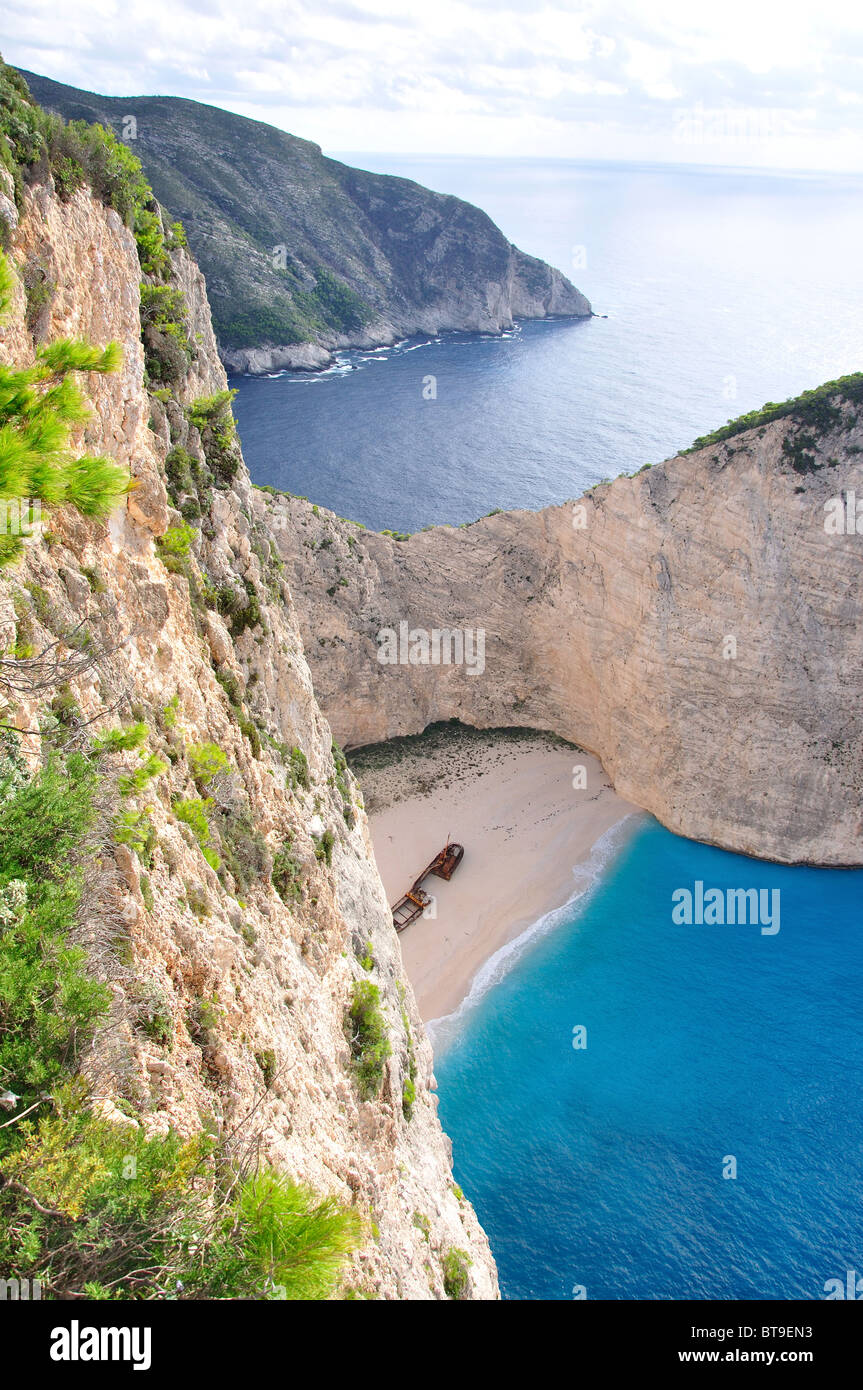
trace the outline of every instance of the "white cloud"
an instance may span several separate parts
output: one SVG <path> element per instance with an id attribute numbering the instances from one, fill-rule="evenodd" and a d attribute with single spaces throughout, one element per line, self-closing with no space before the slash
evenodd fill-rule
<path id="1" fill-rule="evenodd" d="M 5 58 L 61 81 L 114 95 L 176 94 L 224 106 L 314 139 L 329 149 L 614 157 L 863 168 L 863 12 L 851 11 L 845 0 L 723 0 L 721 5 L 693 5 L 691 0 L 467 0 L 250 0 L 239 8 L 225 0 L 90 0 L 77 7 L 58 40 L 56 0 L 6 0 Z M 675 110 L 699 107 L 729 113 L 710 128 L 734 132 L 734 111 L 769 132 L 769 138 L 743 145 L 736 137 L 703 140 L 701 148 L 682 150 L 674 135 Z"/>

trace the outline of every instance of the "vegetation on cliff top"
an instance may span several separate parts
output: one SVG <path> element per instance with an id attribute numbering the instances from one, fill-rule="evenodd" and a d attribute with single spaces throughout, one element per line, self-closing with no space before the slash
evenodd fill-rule
<path id="1" fill-rule="evenodd" d="M 19 205 L 24 185 L 41 182 L 50 174 L 60 199 L 68 199 L 81 185 L 88 184 L 97 198 L 114 209 L 134 232 L 144 274 L 163 274 L 168 267 L 168 256 L 159 212 L 150 186 L 137 159 L 109 128 L 77 119 L 67 124 L 61 116 L 42 109 L 34 100 L 21 74 L 0 60 L 0 161 L 12 175 Z"/>
<path id="2" fill-rule="evenodd" d="M 797 424 L 818 429 L 825 432 L 839 423 L 842 417 L 840 408 L 832 402 L 837 397 L 857 405 L 863 404 L 863 373 L 855 373 L 836 379 L 781 403 L 768 402 L 761 408 L 743 415 L 710 433 L 696 439 L 689 448 L 680 452 L 689 453 L 722 442 L 748 430 L 784 418 L 791 418 Z"/>
<path id="3" fill-rule="evenodd" d="M 174 222 L 165 230 L 162 214 L 139 160 L 109 127 L 80 120 L 65 121 L 60 115 L 42 109 L 34 100 L 20 74 L 0 59 L 0 161 L 13 178 L 16 201 L 21 207 L 24 187 L 51 179 L 59 199 L 66 201 L 85 184 L 104 205 L 115 210 L 134 234 L 144 281 L 141 285 L 141 322 L 148 378 L 158 383 L 178 383 L 185 375 L 197 352 L 189 336 L 185 300 L 181 290 L 168 284 L 172 273 L 171 251 L 187 244 L 183 224 Z M 34 328 L 55 289 L 44 267 L 37 264 L 27 267 L 28 318 Z"/>

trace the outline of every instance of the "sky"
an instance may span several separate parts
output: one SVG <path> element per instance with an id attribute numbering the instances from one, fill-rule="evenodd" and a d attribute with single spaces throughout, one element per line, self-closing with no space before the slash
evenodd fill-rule
<path id="1" fill-rule="evenodd" d="M 314 140 L 329 153 L 354 152 L 616 159 L 863 172 L 863 7 L 843 0 L 507 0 L 246 0 L 83 0 L 61 12 L 53 0 L 4 0 L 3 55 L 6 61 L 64 82 L 108 95 L 179 95 L 220 106 Z"/>

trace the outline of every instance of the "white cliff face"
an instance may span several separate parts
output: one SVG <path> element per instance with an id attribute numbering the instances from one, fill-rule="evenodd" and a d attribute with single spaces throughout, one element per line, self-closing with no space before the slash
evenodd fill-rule
<path id="1" fill-rule="evenodd" d="M 257 493 L 257 509 L 274 529 L 285 560 L 318 698 L 339 740 L 349 747 L 420 731 L 433 721 L 456 718 L 476 727 L 527 726 L 553 731 L 599 755 L 618 792 L 682 834 L 736 851 L 786 862 L 863 863 L 863 721 L 859 699 L 863 641 L 859 587 L 862 537 L 827 533 L 824 504 L 853 490 L 863 496 L 863 425 L 858 406 L 845 402 L 841 420 L 815 441 L 813 465 L 797 471 L 792 460 L 799 426 L 785 419 L 595 489 L 577 504 L 494 515 L 465 528 L 436 528 L 399 542 L 354 526 L 299 500 Z M 484 630 L 485 670 L 471 675 L 469 665 L 380 664 L 378 633 L 405 622 L 412 628 Z"/>
<path id="2" fill-rule="evenodd" d="M 39 188 L 30 193 L 9 253 L 20 270 L 39 262 L 54 288 L 38 330 L 45 341 L 64 333 L 123 345 L 122 371 L 86 381 L 95 411 L 79 442 L 127 465 L 138 485 L 108 525 L 93 524 L 66 510 L 49 516 L 50 538 L 29 543 L 24 560 L 0 573 L 0 637 L 6 650 L 25 627 L 36 652 L 83 621 L 102 657 L 72 688 L 83 718 L 145 719 L 149 746 L 169 767 L 134 806 L 149 806 L 154 835 L 146 863 L 127 846 L 109 846 L 81 933 L 96 971 L 111 982 L 114 998 L 111 1021 L 88 1064 L 109 1115 L 124 1098 L 148 1129 L 240 1131 L 269 1162 L 318 1189 L 354 1202 L 367 1218 L 367 1240 L 348 1271 L 347 1284 L 370 1298 L 444 1298 L 442 1259 L 454 1248 L 468 1255 L 471 1298 L 498 1297 L 495 1264 L 471 1206 L 453 1185 L 450 1145 L 438 1122 L 431 1053 L 402 964 L 356 783 L 333 760 L 330 729 L 316 701 L 292 604 L 266 529 L 256 515 L 244 466 L 230 488 L 215 491 L 196 546 L 193 573 L 215 584 L 251 585 L 260 597 L 261 621 L 234 637 L 224 619 L 195 596 L 196 583 L 165 569 L 153 541 L 179 519 L 164 490 L 164 459 L 177 442 L 202 459 L 200 438 L 176 404 L 151 400 L 143 389 L 138 309 L 140 271 L 133 238 L 117 217 L 81 190 L 66 204 Z M 289 843 L 301 886 L 294 901 L 284 903 L 265 872 L 241 888 L 230 873 L 218 877 L 171 806 L 178 797 L 197 797 L 184 751 L 207 740 L 218 744 L 230 761 L 220 795 L 263 837 L 268 858 Z M 377 983 L 392 1047 L 379 1097 L 362 1101 L 352 1075 L 345 1013 L 355 981 Z M 175 253 L 176 280 L 186 293 L 197 358 L 180 392 L 183 403 L 224 388 L 202 277 L 186 253 Z M 12 317 L 0 330 L 2 361 L 28 363 L 34 351 L 21 287 Z M 169 1019 L 169 1043 L 155 1042 L 140 1023 L 154 999 Z M 14 710 L 19 728 L 35 728 L 42 708 L 35 695 Z M 306 754 L 309 786 L 291 785 L 290 749 Z M 402 1090 L 414 1059 L 417 1097 L 409 1120 L 403 1111 Z M 316 852 L 318 825 L 333 835 L 332 864 Z M 367 973 L 358 959 L 370 948 L 375 965 Z M 25 752 L 37 756 L 38 740 L 25 737 Z"/>

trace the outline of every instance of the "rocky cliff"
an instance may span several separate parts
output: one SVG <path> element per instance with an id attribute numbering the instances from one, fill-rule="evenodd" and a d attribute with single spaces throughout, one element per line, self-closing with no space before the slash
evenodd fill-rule
<path id="1" fill-rule="evenodd" d="M 500 513 L 463 528 L 436 528 L 402 541 L 369 532 L 299 500 L 257 491 L 256 511 L 275 531 L 293 593 L 318 698 L 340 741 L 353 746 L 420 731 L 432 722 L 454 718 L 478 727 L 516 725 L 551 730 L 598 754 L 620 795 L 648 810 L 676 832 L 730 849 L 786 862 L 863 863 L 863 715 L 859 700 L 863 642 L 860 600 L 861 535 L 837 532 L 836 515 L 863 494 L 863 415 L 859 377 L 782 414 L 769 411 L 755 427 L 719 432 L 729 437 L 591 491 L 579 502 L 540 511 Z M 379 632 L 483 629 L 485 666 L 425 663 L 419 638 L 416 664 L 381 664 Z"/>
<path id="2" fill-rule="evenodd" d="M 146 726 L 147 747 L 165 766 L 144 791 L 133 776 L 139 754 L 129 753 L 125 842 L 106 846 L 79 933 L 94 973 L 111 984 L 112 1012 L 84 1064 L 106 1116 L 149 1132 L 241 1132 L 261 1160 L 358 1208 L 364 1218 L 365 1240 L 345 1278 L 355 1297 L 444 1298 L 446 1259 L 464 1251 L 469 1297 L 497 1297 L 495 1266 L 471 1206 L 452 1182 L 450 1147 L 437 1119 L 432 1056 L 404 973 L 356 784 L 344 766 L 314 694 L 283 568 L 234 443 L 220 478 L 208 472 L 216 446 L 191 404 L 224 388 L 202 275 L 183 249 L 173 251 L 170 287 L 183 289 L 192 363 L 173 389 L 147 394 L 139 319 L 141 271 L 133 233 L 83 186 L 59 200 L 50 180 L 17 190 L 3 173 L 7 255 L 17 270 L 12 313 L 0 327 L 0 361 L 27 365 L 38 343 L 69 335 L 123 346 L 122 370 L 86 380 L 94 412 L 79 434 L 77 449 L 106 453 L 130 471 L 136 486 L 105 525 L 65 508 L 45 514 L 21 561 L 0 573 L 0 625 L 6 722 L 24 731 L 21 750 L 33 765 L 45 754 L 51 728 L 74 741 L 133 718 Z M 347 1009 L 358 980 L 378 986 L 391 1051 L 378 1094 L 364 1100 L 356 1082 Z M 198 796 L 190 750 L 214 744 L 225 759 L 209 786 L 210 852 L 178 807 Z M 32 664 L 45 649 L 65 684 L 41 689 Z M 185 486 L 203 478 L 197 499 Z"/>
<path id="3" fill-rule="evenodd" d="M 405 179 L 373 174 L 324 157 L 319 146 L 255 121 L 188 100 L 165 97 L 104 98 L 27 72 L 23 73 L 37 101 L 67 118 L 101 122 L 123 137 L 141 161 L 158 199 L 186 228 L 190 244 L 206 276 L 223 359 L 231 370 L 258 372 L 289 367 L 317 368 L 328 363 L 335 348 L 389 344 L 413 333 L 433 334 L 447 329 L 497 333 L 518 318 L 591 315 L 589 302 L 559 271 L 513 247 L 483 211 L 455 197 L 438 194 Z"/>

